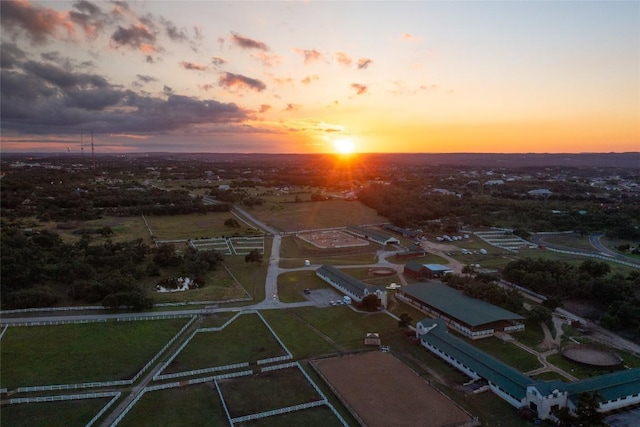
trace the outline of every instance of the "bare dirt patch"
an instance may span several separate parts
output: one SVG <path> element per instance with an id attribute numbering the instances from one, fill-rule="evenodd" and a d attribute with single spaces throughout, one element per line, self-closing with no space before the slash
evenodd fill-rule
<path id="1" fill-rule="evenodd" d="M 368 353 L 318 360 L 312 363 L 341 399 L 364 424 L 370 427 L 382 426 L 404 426 L 411 427 L 417 425 L 425 427 L 438 427 L 459 425 L 471 421 L 471 417 L 453 402 L 432 387 L 428 383 L 391 354 L 375 351 Z"/>
<path id="2" fill-rule="evenodd" d="M 355 237 L 347 233 L 336 230 L 328 230 L 324 231 L 318 231 L 306 233 L 302 233 L 297 235 L 300 239 L 304 240 L 319 248 L 341 248 L 348 247 L 365 246 L 369 245 L 369 242 Z"/>

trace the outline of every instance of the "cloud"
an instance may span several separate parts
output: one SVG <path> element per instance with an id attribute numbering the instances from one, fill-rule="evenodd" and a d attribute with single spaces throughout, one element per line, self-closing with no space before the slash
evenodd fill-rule
<path id="1" fill-rule="evenodd" d="M 260 113 L 264 113 L 272 109 L 272 107 L 270 105 L 266 104 L 261 104 L 260 107 L 259 111 Z"/>
<path id="2" fill-rule="evenodd" d="M 265 67 L 271 67 L 271 66 L 279 64 L 281 61 L 281 56 L 277 55 L 271 55 L 264 52 L 259 52 L 258 54 L 252 55 L 256 58 L 262 62 Z"/>
<path id="3" fill-rule="evenodd" d="M 367 58 L 360 58 L 359 60 L 358 58 L 357 67 L 359 69 L 366 69 L 373 62 L 371 59 Z"/>
<path id="4" fill-rule="evenodd" d="M 322 60 L 323 59 L 323 55 L 318 51 L 314 49 L 311 50 L 295 49 L 295 52 L 303 56 L 304 58 L 304 64 L 306 65 L 313 62 L 317 62 Z"/>
<path id="5" fill-rule="evenodd" d="M 3 43 L 0 52 L 0 67 L 3 69 L 11 69 L 18 66 L 26 57 L 26 53 L 21 49 L 14 43 Z"/>
<path id="6" fill-rule="evenodd" d="M 262 81 L 238 74 L 230 73 L 226 72 L 221 75 L 219 81 L 219 85 L 228 89 L 233 88 L 244 88 L 254 90 L 259 92 L 266 89 L 266 85 Z"/>
<path id="7" fill-rule="evenodd" d="M 311 75 L 306 77 L 300 82 L 306 85 L 310 84 L 312 81 L 316 81 L 319 80 L 319 76 L 315 75 Z"/>
<path id="8" fill-rule="evenodd" d="M 269 47 L 265 43 L 245 37 L 239 35 L 234 33 L 232 33 L 231 41 L 240 47 L 246 49 L 256 49 L 264 51 L 268 51 Z"/>
<path id="9" fill-rule="evenodd" d="M 152 82 L 157 81 L 157 79 L 153 77 L 146 75 L 137 74 L 136 77 L 138 80 L 144 83 L 148 83 Z"/>
<path id="10" fill-rule="evenodd" d="M 212 65 L 213 63 L 214 67 L 218 67 L 224 65 L 227 61 L 224 59 L 220 57 L 211 57 Z"/>
<path id="11" fill-rule="evenodd" d="M 409 33 L 405 33 L 400 37 L 404 40 L 413 40 L 414 38 L 415 37 L 411 34 Z"/>
<path id="12" fill-rule="evenodd" d="M 337 62 L 341 64 L 349 67 L 352 65 L 353 61 L 351 57 L 347 54 L 342 52 L 336 52 L 335 57 L 336 55 Z"/>
<path id="13" fill-rule="evenodd" d="M 366 85 L 355 83 L 350 84 L 351 88 L 355 90 L 357 95 L 361 95 L 367 93 L 368 89 L 368 88 Z"/>
<path id="14" fill-rule="evenodd" d="M 144 51 L 148 50 L 155 51 L 154 45 L 156 41 L 156 37 L 155 34 L 151 33 L 148 28 L 141 24 L 136 26 L 132 25 L 127 28 L 121 26 L 112 34 L 111 39 L 117 46 L 126 46 L 135 49 L 140 49 Z"/>
<path id="15" fill-rule="evenodd" d="M 296 111 L 300 109 L 301 107 L 300 105 L 289 103 L 284 110 L 284 111 L 289 112 Z"/>
<path id="16" fill-rule="evenodd" d="M 74 27 L 67 14 L 51 9 L 40 6 L 33 6 L 27 1 L 0 1 L 0 22 L 4 30 L 9 32 L 14 37 L 24 33 L 30 38 L 33 43 L 41 44 L 46 42 L 49 37 L 57 37 L 60 29 L 68 36 L 74 32 Z"/>
<path id="17" fill-rule="evenodd" d="M 246 112 L 233 103 L 224 103 L 211 99 L 204 100 L 174 94 L 170 88 L 165 89 L 165 97 L 154 97 L 140 94 L 112 84 L 102 76 L 96 74 L 72 72 L 52 64 L 28 60 L 23 62 L 14 54 L 13 70 L 4 68 L 0 71 L 0 111 L 3 130 L 24 134 L 76 134 L 80 131 L 93 130 L 104 133 L 146 133 L 155 134 L 171 130 L 184 129 L 214 123 L 239 123 L 249 118 Z M 149 76 L 137 75 L 138 79 L 143 82 L 154 81 Z"/>
<path id="18" fill-rule="evenodd" d="M 184 61 L 180 61 L 180 66 L 187 70 L 204 71 L 206 71 L 208 67 L 205 65 L 197 64 L 190 62 Z"/>

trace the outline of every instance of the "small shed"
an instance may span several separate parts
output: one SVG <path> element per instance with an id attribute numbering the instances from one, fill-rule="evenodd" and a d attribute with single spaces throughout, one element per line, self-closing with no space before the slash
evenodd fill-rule
<path id="1" fill-rule="evenodd" d="M 374 346 L 380 346 L 381 344 L 381 340 L 379 334 L 380 333 L 367 333 L 365 339 L 364 343 L 365 345 Z"/>

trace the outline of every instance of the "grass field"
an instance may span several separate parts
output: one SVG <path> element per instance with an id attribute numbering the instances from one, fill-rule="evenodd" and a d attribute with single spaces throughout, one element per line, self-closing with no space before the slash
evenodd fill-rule
<path id="1" fill-rule="evenodd" d="M 145 216 L 154 236 L 159 240 L 187 239 L 191 239 L 207 237 L 218 237 L 225 236 L 229 237 L 237 233 L 244 236 L 246 233 L 246 227 L 233 228 L 224 225 L 225 220 L 234 217 L 230 212 L 209 212 L 205 214 L 195 214 L 168 216 Z"/>
<path id="2" fill-rule="evenodd" d="M 340 427 L 342 424 L 326 404 L 322 406 L 316 407 L 281 415 L 268 417 L 244 423 L 242 424 L 247 427 L 279 427 L 294 426 L 317 427 Z"/>
<path id="3" fill-rule="evenodd" d="M 86 221 L 76 221 L 64 223 L 62 227 L 58 227 L 58 223 L 51 222 L 43 223 L 38 227 L 34 228 L 43 229 L 57 233 L 65 243 L 74 243 L 80 240 L 81 236 L 77 234 L 73 234 L 74 230 L 85 229 L 97 229 L 109 226 L 113 232 L 111 236 L 103 237 L 96 234 L 92 236 L 94 244 L 105 241 L 108 239 L 114 242 L 126 242 L 141 238 L 149 245 L 152 241 L 148 231 L 141 216 L 135 216 L 131 217 L 106 217 L 94 220 Z"/>
<path id="4" fill-rule="evenodd" d="M 217 382 L 232 418 L 320 400 L 321 398 L 297 367 L 256 374 L 251 376 L 222 380 Z"/>
<path id="5" fill-rule="evenodd" d="M 313 331 L 309 324 L 292 314 L 290 310 L 264 310 L 261 313 L 291 352 L 295 359 L 305 359 L 315 356 L 333 353 L 338 349 L 328 341 Z"/>
<path id="6" fill-rule="evenodd" d="M 311 289 L 317 289 L 330 288 L 330 286 L 316 275 L 315 271 L 307 270 L 303 271 L 299 271 L 283 273 L 278 276 L 278 297 L 283 302 L 298 302 L 307 301 L 303 294 L 303 290 L 306 288 Z"/>
<path id="7" fill-rule="evenodd" d="M 297 203 L 272 201 L 268 199 L 262 206 L 255 206 L 248 211 L 261 221 L 282 231 L 291 231 L 337 227 L 358 224 L 372 224 L 389 222 L 386 218 L 380 216 L 372 209 L 356 201 L 346 201 L 337 199 L 330 201 L 314 202 L 308 201 Z"/>
<path id="8" fill-rule="evenodd" d="M 147 392 L 126 416 L 119 425 L 136 427 L 141 426 L 167 427 L 180 426 L 217 426 L 228 425 L 227 418 L 221 403 L 216 388 L 210 383 L 195 385 L 186 387 Z"/>
<path id="9" fill-rule="evenodd" d="M 298 316 L 311 326 L 315 328 L 334 342 L 346 350 L 355 350 L 365 348 L 364 339 L 368 332 L 379 332 L 384 345 L 385 334 L 397 331 L 397 321 L 382 312 L 370 313 L 358 313 L 346 306 L 340 306 L 329 310 L 312 307 L 303 307 L 289 310 L 294 314 Z"/>
<path id="10" fill-rule="evenodd" d="M 198 332 L 185 348 L 178 355 L 166 369 L 166 373 L 180 372 L 244 362 L 254 362 L 258 360 L 285 355 L 285 350 L 281 348 L 279 344 L 256 314 L 246 314 L 239 317 L 224 329 L 218 332 Z"/>
<path id="11" fill-rule="evenodd" d="M 51 402 L 24 404 L 3 405 L 0 409 L 2 425 L 16 427 L 57 427 L 62 425 L 67 426 L 84 426 L 109 402 L 110 398 L 97 398 L 73 401 Z"/>
<path id="12" fill-rule="evenodd" d="M 536 356 L 522 349 L 511 343 L 504 342 L 494 337 L 473 340 L 472 344 L 476 347 L 497 359 L 522 372 L 526 372 L 542 367 Z"/>
<path id="13" fill-rule="evenodd" d="M 131 378 L 175 335 L 189 319 L 173 319 L 167 320 L 127 322 L 114 322 L 38 327 L 9 328 L 3 337 L 1 353 L 2 363 L 0 369 L 3 387 L 10 389 L 23 386 L 82 383 L 86 382 L 105 381 Z"/>

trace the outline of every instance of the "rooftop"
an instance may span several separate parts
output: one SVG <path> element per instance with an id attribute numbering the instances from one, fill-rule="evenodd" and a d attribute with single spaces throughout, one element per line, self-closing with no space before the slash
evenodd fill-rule
<path id="1" fill-rule="evenodd" d="M 502 320 L 520 320 L 525 319 L 519 315 L 484 301 L 467 296 L 460 291 L 454 289 L 440 282 L 435 282 L 419 283 L 401 288 L 401 292 L 405 293 L 462 322 L 473 327 Z"/>

